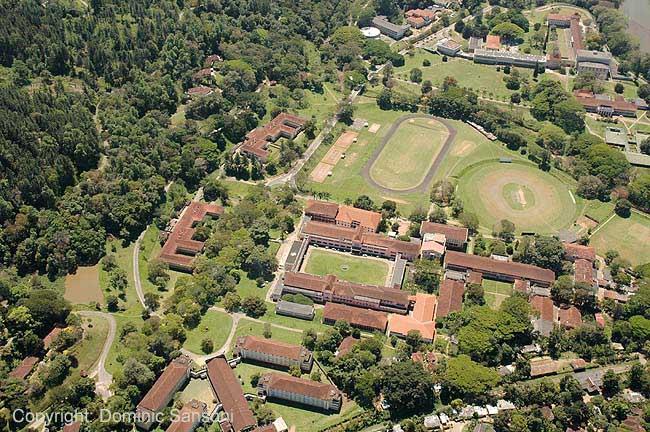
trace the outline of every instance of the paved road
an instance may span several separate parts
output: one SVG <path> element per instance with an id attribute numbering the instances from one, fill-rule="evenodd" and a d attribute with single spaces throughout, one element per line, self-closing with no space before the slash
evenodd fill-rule
<path id="1" fill-rule="evenodd" d="M 147 226 L 143 232 L 139 236 L 135 242 L 133 251 L 132 260 L 133 273 L 134 283 L 137 295 L 142 306 L 145 310 L 149 310 L 148 309 L 145 303 L 143 290 L 142 290 L 139 267 L 139 258 L 140 248 L 141 242 L 149 226 Z"/>
<path id="2" fill-rule="evenodd" d="M 108 333 L 97 362 L 89 376 L 96 377 L 96 392 L 105 400 L 109 398 L 112 394 L 110 387 L 114 378 L 105 368 L 105 362 L 116 335 L 116 322 L 113 316 L 108 313 L 96 311 L 78 311 L 79 315 L 86 317 L 98 317 L 107 320 L 109 327 Z"/>
<path id="3" fill-rule="evenodd" d="M 450 149 L 455 139 L 457 131 L 449 122 L 444 119 L 424 114 L 410 114 L 399 118 L 396 122 L 394 122 L 377 147 L 362 170 L 362 175 L 367 182 L 377 189 L 386 194 L 406 194 L 416 192 L 421 192 L 426 193 L 433 178 Z M 449 131 L 449 135 L 445 141 L 436 158 L 425 177 L 417 186 L 407 189 L 392 189 L 380 185 L 374 180 L 370 174 L 370 170 L 385 146 L 399 127 L 403 122 L 415 118 L 434 118 L 444 124 Z"/>

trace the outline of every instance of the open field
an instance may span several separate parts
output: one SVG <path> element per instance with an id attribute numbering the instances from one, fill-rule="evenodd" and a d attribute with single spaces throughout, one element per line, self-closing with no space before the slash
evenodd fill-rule
<path id="1" fill-rule="evenodd" d="M 150 263 L 156 260 L 159 254 L 161 247 L 159 240 L 160 231 L 155 225 L 151 225 L 147 230 L 140 244 L 141 249 L 139 255 L 139 269 L 142 288 L 145 293 L 150 292 L 155 293 L 161 296 L 161 303 L 172 294 L 175 285 L 178 278 L 186 274 L 179 272 L 172 270 L 168 270 L 170 279 L 165 288 L 161 290 L 147 279 L 149 274 L 148 269 Z"/>
<path id="2" fill-rule="evenodd" d="M 512 295 L 513 289 L 513 285 L 510 283 L 498 281 L 483 279 L 482 284 L 484 291 L 484 297 L 488 306 L 495 310 L 499 309 L 502 302 L 508 297 Z"/>
<path id="3" fill-rule="evenodd" d="M 476 214 L 482 227 L 490 228 L 501 219 L 507 219 L 513 221 L 518 232 L 527 231 L 551 234 L 572 224 L 577 216 L 577 204 L 572 200 L 568 186 L 557 178 L 540 170 L 536 166 L 520 163 L 503 164 L 495 161 L 482 163 L 469 168 L 459 179 L 458 193 L 464 201 L 465 209 Z"/>
<path id="4" fill-rule="evenodd" d="M 457 58 L 449 58 L 447 62 L 442 62 L 442 56 L 417 48 L 414 56 L 405 55 L 405 65 L 394 69 L 395 76 L 404 80 L 409 80 L 410 69 L 419 68 L 423 73 L 423 80 L 430 80 L 434 87 L 440 87 L 445 77 L 452 76 L 458 81 L 459 86 L 473 89 L 481 95 L 488 96 L 499 99 L 508 99 L 514 91 L 507 89 L 503 80 L 505 74 L 493 66 L 474 63 L 468 60 Z M 515 68 L 524 77 L 532 78 L 532 71 L 524 68 Z M 422 66 L 425 59 L 430 61 L 431 66 Z"/>
<path id="5" fill-rule="evenodd" d="M 202 340 L 207 338 L 212 340 L 215 351 L 222 347 L 226 341 L 232 326 L 232 319 L 230 315 L 222 312 L 212 310 L 208 310 L 197 327 L 187 332 L 187 338 L 182 347 L 194 353 L 203 354 L 201 347 Z"/>
<path id="6" fill-rule="evenodd" d="M 332 145 L 328 151 L 323 157 L 321 161 L 311 173 L 310 178 L 314 181 L 322 183 L 327 177 L 329 173 L 339 162 L 345 154 L 347 150 L 357 137 L 358 133 L 353 131 L 347 131 L 340 135 L 336 142 Z"/>
<path id="7" fill-rule="evenodd" d="M 268 323 L 294 328 L 300 330 L 314 329 L 319 333 L 325 331 L 329 326 L 322 323 L 323 308 L 315 308 L 315 315 L 312 321 L 305 320 L 276 314 L 275 309 L 276 303 L 267 302 L 267 311 L 260 319 Z"/>
<path id="8" fill-rule="evenodd" d="M 353 282 L 377 285 L 384 285 L 389 271 L 389 265 L 387 261 L 377 259 L 354 256 L 348 254 L 320 249 L 312 247 L 308 251 L 305 259 L 304 270 L 307 273 L 321 275 L 333 274 L 341 279 Z"/>
<path id="9" fill-rule="evenodd" d="M 74 274 L 67 275 L 65 279 L 65 299 L 74 304 L 87 304 L 96 302 L 102 304 L 104 303 L 104 298 L 99 280 L 99 264 L 93 266 L 79 267 Z"/>
<path id="10" fill-rule="evenodd" d="M 433 163 L 440 152 L 443 142 L 449 137 L 449 132 L 444 124 L 435 119 L 421 117 L 423 118 L 412 118 L 401 122 L 393 134 L 388 140 L 377 158 L 372 164 L 369 173 L 373 180 L 381 186 L 389 189 L 402 190 L 416 187 L 423 182 Z"/>
<path id="11" fill-rule="evenodd" d="M 595 230 L 590 242 L 590 244 L 596 248 L 598 254 L 602 255 L 609 250 L 617 250 L 623 258 L 627 259 L 634 265 L 644 264 L 650 261 L 650 217 L 635 212 L 628 218 L 622 218 L 616 215 L 605 221 Z"/>

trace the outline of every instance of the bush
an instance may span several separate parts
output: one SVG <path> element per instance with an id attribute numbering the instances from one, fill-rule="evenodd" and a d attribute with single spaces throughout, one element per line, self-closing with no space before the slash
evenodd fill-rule
<path id="1" fill-rule="evenodd" d="M 214 349 L 214 343 L 211 339 L 207 338 L 206 338 L 201 341 L 201 349 L 203 353 L 208 354 L 212 353 Z"/>
<path id="2" fill-rule="evenodd" d="M 427 67 L 431 65 L 431 64 L 430 60 L 426 59 L 424 59 L 422 65 L 425 67 Z"/>

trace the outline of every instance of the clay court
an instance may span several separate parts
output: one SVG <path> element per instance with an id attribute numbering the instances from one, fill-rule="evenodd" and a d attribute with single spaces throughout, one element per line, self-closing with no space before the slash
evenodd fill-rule
<path id="1" fill-rule="evenodd" d="M 314 169 L 310 175 L 310 177 L 313 181 L 321 183 L 326 179 L 328 175 L 334 168 L 341 159 L 341 157 L 347 150 L 358 136 L 358 132 L 346 131 L 341 135 L 324 156 L 322 159 Z"/>
<path id="2" fill-rule="evenodd" d="M 460 177 L 458 192 L 463 199 L 466 210 L 475 213 L 479 218 L 481 226 L 490 227 L 503 218 L 515 223 L 517 231 L 530 231 L 542 233 L 555 233 L 560 229 L 571 225 L 575 219 L 576 207 L 571 198 L 566 185 L 556 178 L 532 165 L 515 163 L 509 164 L 502 164 L 495 161 L 479 164 L 471 168 Z"/>
<path id="3" fill-rule="evenodd" d="M 381 127 L 381 125 L 377 123 L 374 123 L 369 127 L 368 132 L 373 133 L 373 134 L 378 132 L 378 131 Z"/>
<path id="4" fill-rule="evenodd" d="M 104 303 L 104 299 L 99 280 L 98 265 L 90 267 L 79 267 L 75 274 L 68 275 L 65 279 L 65 289 L 64 298 L 74 304 L 86 304 L 94 302 Z"/>

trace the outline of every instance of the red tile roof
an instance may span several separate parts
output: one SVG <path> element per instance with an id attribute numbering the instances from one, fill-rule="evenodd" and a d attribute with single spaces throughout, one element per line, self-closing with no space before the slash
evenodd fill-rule
<path id="1" fill-rule="evenodd" d="M 437 299 L 435 295 L 420 293 L 415 294 L 415 304 L 412 315 L 404 315 L 391 314 L 389 318 L 389 332 L 403 336 L 407 335 L 409 331 L 417 331 L 421 334 L 422 338 L 428 341 L 433 341 L 435 334 L 435 323 L 437 303 Z"/>
<path id="2" fill-rule="evenodd" d="M 355 345 L 360 342 L 360 339 L 356 338 L 352 336 L 347 336 L 347 337 L 343 339 L 339 346 L 337 350 L 337 356 L 343 356 L 350 352 L 354 346 Z"/>
<path id="3" fill-rule="evenodd" d="M 47 334 L 43 340 L 43 343 L 45 350 L 49 350 L 49 349 L 51 345 L 61 333 L 64 329 L 57 327 L 55 327 Z"/>
<path id="4" fill-rule="evenodd" d="M 566 309 L 559 309 L 558 314 L 558 319 L 560 324 L 566 327 L 571 328 L 575 328 L 579 327 L 582 323 L 581 313 L 574 305 Z"/>
<path id="5" fill-rule="evenodd" d="M 492 50 L 499 50 L 501 47 L 501 40 L 500 36 L 496 35 L 487 35 L 485 47 L 485 49 Z"/>
<path id="6" fill-rule="evenodd" d="M 384 332 L 389 321 L 386 313 L 373 310 L 360 308 L 342 304 L 327 302 L 323 310 L 323 319 L 334 322 L 339 321 L 346 321 L 352 326 L 370 328 Z"/>
<path id="7" fill-rule="evenodd" d="M 309 216 L 317 216 L 326 218 L 334 220 L 339 210 L 338 204 L 324 201 L 316 200 L 308 200 L 306 206 L 304 213 Z"/>
<path id="8" fill-rule="evenodd" d="M 189 372 L 191 360 L 188 357 L 182 356 L 171 361 L 169 364 L 140 402 L 137 408 L 143 408 L 153 412 L 157 412 L 163 409 L 168 403 L 181 381 L 187 379 Z"/>
<path id="9" fill-rule="evenodd" d="M 621 96 L 619 95 L 613 99 L 597 98 L 595 94 L 587 90 L 575 90 L 574 95 L 577 101 L 586 108 L 594 110 L 600 107 L 610 107 L 618 112 L 637 112 L 637 107 L 634 103 L 628 102 Z"/>
<path id="10" fill-rule="evenodd" d="M 540 313 L 540 319 L 547 321 L 554 321 L 554 308 L 553 301 L 549 297 L 539 296 L 533 296 L 530 300 L 531 306 Z"/>
<path id="11" fill-rule="evenodd" d="M 219 401 L 223 406 L 224 411 L 228 413 L 232 429 L 237 432 L 254 427 L 257 423 L 255 418 L 244 396 L 243 390 L 239 381 L 235 375 L 232 369 L 224 357 L 215 357 L 206 362 L 208 378 Z"/>
<path id="12" fill-rule="evenodd" d="M 365 210 L 350 206 L 343 205 L 339 207 L 336 217 L 337 223 L 344 223 L 353 225 L 357 224 L 376 232 L 382 219 L 382 214 L 376 212 Z"/>
<path id="13" fill-rule="evenodd" d="M 77 421 L 67 424 L 63 427 L 62 432 L 79 432 L 81 428 L 81 422 Z"/>
<path id="14" fill-rule="evenodd" d="M 565 255 L 570 259 L 584 259 L 590 261 L 595 261 L 596 257 L 595 248 L 588 246 L 570 243 L 564 243 Z"/>
<path id="15" fill-rule="evenodd" d="M 582 31 L 578 20 L 572 19 L 570 25 L 570 29 L 573 45 L 574 50 L 579 50 L 584 49 L 584 44 L 582 35 Z"/>
<path id="16" fill-rule="evenodd" d="M 321 400 L 329 400 L 340 399 L 342 396 L 340 391 L 333 385 L 295 377 L 289 375 L 272 372 L 262 376 L 259 381 L 259 385 L 265 388 L 278 390 L 302 395 Z"/>
<path id="17" fill-rule="evenodd" d="M 553 271 L 535 266 L 521 263 L 505 261 L 494 260 L 490 258 L 453 251 L 448 251 L 445 256 L 445 267 L 449 266 L 482 272 L 485 278 L 485 273 L 491 273 L 509 276 L 514 279 L 524 279 L 548 285 L 552 284 L 555 280 L 555 275 Z"/>
<path id="18" fill-rule="evenodd" d="M 435 320 L 437 302 L 437 298 L 435 295 L 422 293 L 416 293 L 415 298 L 416 298 L 415 303 L 412 314 L 412 317 L 417 320 L 422 322 L 433 321 Z"/>
<path id="19" fill-rule="evenodd" d="M 440 285 L 437 315 L 439 317 L 446 317 L 451 312 L 456 312 L 462 310 L 462 305 L 464 290 L 464 286 L 461 282 L 450 279 L 444 279 Z"/>
<path id="20" fill-rule="evenodd" d="M 208 204 L 192 201 L 184 210 L 181 217 L 174 226 L 172 231 L 169 235 L 159 255 L 160 260 L 166 263 L 171 267 L 187 271 L 191 271 L 194 257 L 186 254 L 194 255 L 202 251 L 204 243 L 200 241 L 194 240 L 192 238 L 195 232 L 194 225 L 198 222 L 203 220 L 207 215 L 216 216 L 223 214 L 224 209 L 220 206 L 213 204 Z"/>
<path id="21" fill-rule="evenodd" d="M 302 346 L 287 343 L 275 340 L 257 337 L 258 336 L 244 336 L 237 338 L 235 349 L 245 349 L 251 351 L 269 354 L 275 356 L 282 357 L 298 361 L 302 360 L 304 355 L 309 356 L 310 352 Z"/>
<path id="22" fill-rule="evenodd" d="M 35 366 L 39 363 L 40 359 L 32 356 L 33 357 L 27 357 L 13 370 L 8 374 L 11 377 L 23 380 L 31 373 Z"/>
<path id="23" fill-rule="evenodd" d="M 446 224 L 434 223 L 435 222 L 424 221 L 421 225 L 420 231 L 422 235 L 427 234 L 439 233 L 444 234 L 447 239 L 452 239 L 458 242 L 466 242 L 468 238 L 468 229 L 464 227 L 460 227 Z"/>
<path id="24" fill-rule="evenodd" d="M 594 282 L 593 266 L 592 262 L 584 259 L 575 259 L 575 282 L 583 282 L 591 284 Z"/>
<path id="25" fill-rule="evenodd" d="M 209 67 L 202 69 L 193 74 L 192 78 L 193 77 L 195 79 L 199 79 L 211 76 L 212 74 L 212 69 Z"/>
<path id="26" fill-rule="evenodd" d="M 556 373 L 559 369 L 559 362 L 551 359 L 542 359 L 535 361 L 530 360 L 531 374 L 530 372 L 531 377 L 546 375 Z"/>
<path id="27" fill-rule="evenodd" d="M 436 16 L 436 12 L 432 10 L 428 9 L 410 9 L 412 10 L 408 10 L 405 14 L 406 17 L 417 17 L 425 19 L 429 21 L 433 20 Z"/>
<path id="28" fill-rule="evenodd" d="M 209 87 L 205 86 L 200 86 L 196 87 L 189 88 L 186 93 L 190 96 L 206 96 L 212 93 L 213 89 Z"/>
<path id="29" fill-rule="evenodd" d="M 530 282 L 525 280 L 517 279 L 516 279 L 514 283 L 514 290 L 519 292 L 526 293 L 529 291 L 530 287 Z"/>
<path id="30" fill-rule="evenodd" d="M 207 407 L 205 403 L 193 399 L 186 403 L 178 413 L 176 418 L 175 418 L 166 430 L 166 432 L 192 432 L 198 423 L 200 423 L 202 418 L 206 411 Z"/>
<path id="31" fill-rule="evenodd" d="M 483 279 L 483 277 L 482 273 L 473 270 L 468 272 L 468 274 L 466 282 L 469 284 L 481 284 Z"/>
<path id="32" fill-rule="evenodd" d="M 409 297 L 408 293 L 394 288 L 371 285 L 367 285 L 354 283 L 337 279 L 335 275 L 319 276 L 305 273 L 285 272 L 284 279 L 284 285 L 322 293 L 337 297 L 347 297 L 351 299 L 358 297 L 388 302 L 400 305 L 404 308 L 408 308 L 409 304 Z"/>
<path id="33" fill-rule="evenodd" d="M 599 327 L 604 328 L 606 325 L 606 321 L 603 314 L 601 313 L 596 313 L 594 317 L 595 317 L 595 321 L 598 325 Z"/>
<path id="34" fill-rule="evenodd" d="M 265 162 L 269 153 L 266 149 L 269 142 L 276 141 L 279 137 L 284 137 L 292 139 L 299 133 L 306 123 L 306 119 L 297 116 L 282 112 L 264 126 L 254 129 L 247 134 L 241 148 L 242 152 L 253 154 Z"/>

